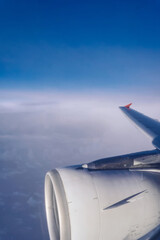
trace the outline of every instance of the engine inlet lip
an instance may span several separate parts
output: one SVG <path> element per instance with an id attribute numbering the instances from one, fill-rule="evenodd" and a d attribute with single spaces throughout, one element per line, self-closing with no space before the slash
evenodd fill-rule
<path id="1" fill-rule="evenodd" d="M 50 239 L 51 240 L 69 240 L 71 239 L 70 226 L 70 221 L 69 217 L 68 206 L 66 196 L 64 189 L 62 180 L 60 176 L 60 175 L 56 169 L 54 169 L 46 174 L 45 181 L 45 204 L 47 220 L 48 228 Z"/>

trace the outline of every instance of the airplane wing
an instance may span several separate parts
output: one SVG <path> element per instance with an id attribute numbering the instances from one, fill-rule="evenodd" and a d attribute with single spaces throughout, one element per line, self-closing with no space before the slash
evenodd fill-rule
<path id="1" fill-rule="evenodd" d="M 131 108 L 130 109 L 131 104 L 132 103 L 120 108 L 125 115 L 139 128 L 149 136 L 150 136 L 152 140 L 152 144 L 156 147 L 156 149 L 149 151 L 145 151 L 134 153 L 118 156 L 101 159 L 85 164 L 82 165 L 82 168 L 87 168 L 90 170 L 103 170 L 124 169 L 132 169 L 137 170 L 141 169 L 145 170 L 154 169 L 158 169 L 159 172 L 160 170 L 160 122 L 149 117 Z"/>
<path id="2" fill-rule="evenodd" d="M 135 110 L 130 107 L 131 105 L 131 103 L 123 107 L 120 107 L 120 108 L 122 111 L 133 123 L 150 137 L 151 137 L 152 141 L 152 143 L 156 148 L 160 150 L 160 122 L 157 120 L 155 120 Z"/>

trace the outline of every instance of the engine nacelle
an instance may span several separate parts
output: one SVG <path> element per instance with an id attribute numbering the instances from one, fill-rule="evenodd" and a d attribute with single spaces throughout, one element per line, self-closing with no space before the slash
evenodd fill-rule
<path id="1" fill-rule="evenodd" d="M 90 170 L 74 167 L 69 168 L 55 169 L 46 174 L 45 183 L 45 200 L 47 220 L 50 238 L 52 240 L 120 240 L 124 239 L 129 240 L 136 240 L 142 237 L 152 236 L 158 229 L 160 222 L 160 173 L 151 171 L 119 170 L 88 171 Z"/>

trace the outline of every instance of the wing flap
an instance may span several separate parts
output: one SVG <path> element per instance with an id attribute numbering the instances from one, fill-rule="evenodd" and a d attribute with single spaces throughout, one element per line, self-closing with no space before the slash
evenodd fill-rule
<path id="1" fill-rule="evenodd" d="M 82 168 L 86 168 L 90 170 L 106 170 L 125 169 L 148 169 L 153 168 L 155 169 L 160 168 L 160 151 L 156 149 L 155 150 L 147 151 L 140 152 L 123 155 L 101 159 L 91 162 L 87 164 L 83 164 L 82 167 Z"/>

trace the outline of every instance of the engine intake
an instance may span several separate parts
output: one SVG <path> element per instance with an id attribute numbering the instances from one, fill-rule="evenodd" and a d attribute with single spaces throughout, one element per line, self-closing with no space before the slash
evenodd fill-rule
<path id="1" fill-rule="evenodd" d="M 45 183 L 45 200 L 47 220 L 50 238 L 52 240 L 96 240 L 101 239 L 120 240 L 124 239 L 135 240 L 145 236 L 152 236 L 153 232 L 157 229 L 160 223 L 160 188 L 160 177 L 158 171 L 155 173 L 148 171 L 112 170 L 94 171 L 90 171 L 87 169 L 77 169 L 77 167 L 69 167 L 71 168 L 54 169 L 46 174 Z"/>

